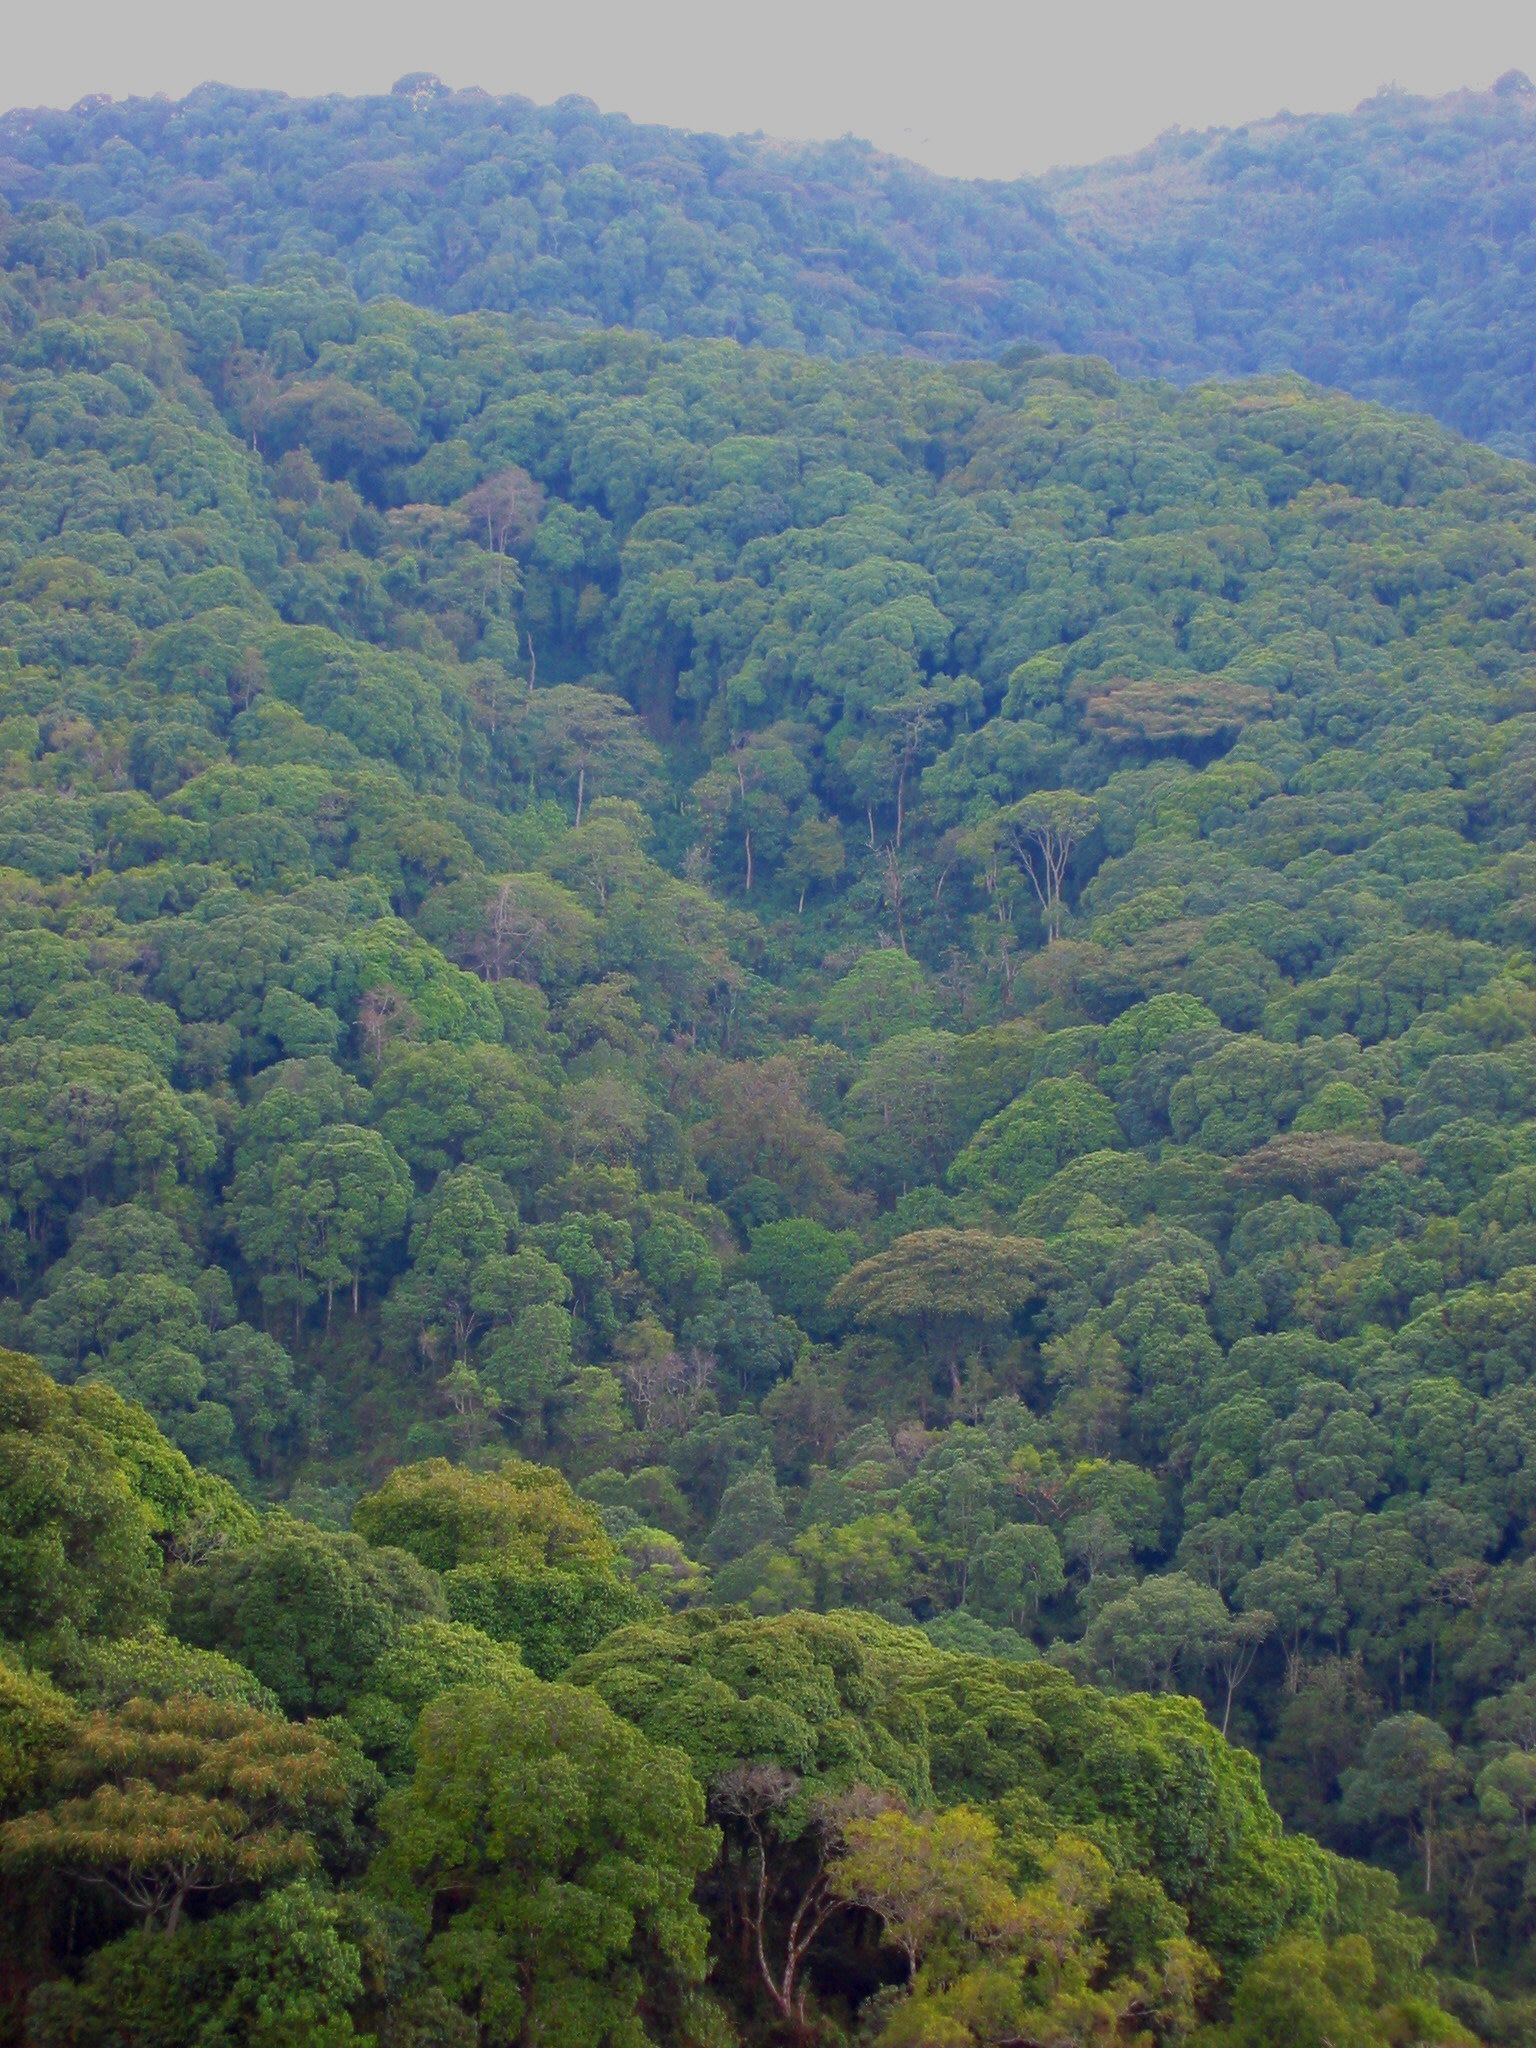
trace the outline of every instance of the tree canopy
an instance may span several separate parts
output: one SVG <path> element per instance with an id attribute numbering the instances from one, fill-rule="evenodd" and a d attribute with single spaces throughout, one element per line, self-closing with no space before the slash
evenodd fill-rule
<path id="1" fill-rule="evenodd" d="M 0 1508 L 2 2036 L 39 2041 L 486 2043 L 530 2034 L 687 2048 L 805 2039 L 1236 2041 L 1282 2010 L 1321 2039 L 1519 2042 L 1532 1983 L 1536 1208 L 1531 472 L 1502 453 L 1281 373 L 1183 386 L 1127 380 L 1085 355 L 1007 350 L 977 269 L 920 289 L 901 273 L 810 335 L 837 249 L 873 275 L 880 237 L 783 245 L 831 202 L 758 187 L 759 145 L 658 159 L 655 134 L 451 93 L 419 78 L 342 137 L 356 109 L 209 94 L 5 124 L 0 255 Z M 452 296 L 494 249 L 433 238 L 466 195 L 513 283 L 491 309 Z M 597 244 L 623 275 L 600 305 L 656 314 L 598 331 L 563 295 Z M 272 210 L 227 165 L 258 145 L 310 167 Z M 692 225 L 720 229 L 753 315 L 722 309 Z M 1421 118 L 1440 139 L 1525 120 L 1504 97 Z M 231 262 L 172 224 L 216 203 Z M 890 169 L 844 149 L 850 189 L 889 191 Z M 1230 153 L 1234 205 L 1280 171 Z M 1030 208 L 1020 262 L 1067 231 Z M 673 195 L 635 219 L 626 177 Z"/>

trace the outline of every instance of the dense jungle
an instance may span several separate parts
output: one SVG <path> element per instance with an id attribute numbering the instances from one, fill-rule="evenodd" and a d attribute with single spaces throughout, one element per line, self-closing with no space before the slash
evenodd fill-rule
<path id="1" fill-rule="evenodd" d="M 687 235 L 584 106 L 525 119 L 529 135 L 606 135 L 620 161 L 462 157 L 500 104 L 404 80 L 399 122 L 450 121 L 421 234 L 522 212 L 519 176 L 602 229 L 499 298 L 468 224 L 451 265 L 326 216 L 348 103 L 261 105 L 226 147 L 234 96 L 190 102 L 7 119 L 27 175 L 0 224 L 0 2040 L 29 2048 L 745 2048 L 788 2042 L 884 2048 L 1404 2048 L 1536 2042 L 1536 843 L 1536 473 L 1448 428 L 1302 380 L 1125 380 L 1082 333 L 963 328 L 921 354 L 905 272 L 851 335 L 813 334 L 797 299 L 739 333 L 694 273 L 710 237 L 758 264 L 740 214 Z M 1047 252 L 1101 188 L 1087 176 L 1056 202 L 1007 198 Z M 628 293 L 582 300 L 568 280 L 637 235 Z M 1514 88 L 1444 118 L 1526 131 Z M 872 206 L 897 174 L 831 149 Z M 1408 116 L 1373 101 L 1349 136 Z"/>

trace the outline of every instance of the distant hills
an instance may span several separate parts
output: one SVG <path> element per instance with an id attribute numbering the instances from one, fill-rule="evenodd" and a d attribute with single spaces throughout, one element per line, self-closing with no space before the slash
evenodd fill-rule
<path id="1" fill-rule="evenodd" d="M 1166 137 L 1133 158 L 1053 175 L 1046 183 L 1060 228 L 1100 275 L 1113 276 L 1117 303 L 1153 320 L 1146 352 L 1168 373 L 1248 373 L 1287 368 L 1362 396 L 1425 412 L 1508 453 L 1531 457 L 1536 421 L 1533 343 L 1536 337 L 1536 93 L 1522 73 L 1507 73 L 1492 90 L 1428 100 L 1384 92 L 1347 115 L 1282 117 L 1243 129 Z"/>
<path id="2" fill-rule="evenodd" d="M 0 119 L 0 194 L 13 210 L 43 199 L 74 201 L 92 224 L 121 218 L 143 233 L 192 233 L 248 282 L 334 260 L 364 297 L 394 295 L 445 310 L 493 309 L 548 325 L 629 325 L 675 338 L 715 335 L 829 355 L 898 350 L 948 358 L 996 354 L 1019 343 L 1104 356 L 1123 372 L 1191 378 L 1282 369 L 1436 417 L 1510 454 L 1536 449 L 1536 389 L 1531 348 L 1536 270 L 1536 95 L 1522 73 L 1509 73 L 1489 91 L 1428 100 L 1385 92 L 1348 115 L 1282 116 L 1248 128 L 1166 136 L 1135 157 L 1008 183 L 949 180 L 853 140 L 800 145 L 643 126 L 574 96 L 546 108 L 412 75 L 386 96 L 308 100 L 207 84 L 180 101 L 87 99 L 69 111 L 19 110 Z"/>

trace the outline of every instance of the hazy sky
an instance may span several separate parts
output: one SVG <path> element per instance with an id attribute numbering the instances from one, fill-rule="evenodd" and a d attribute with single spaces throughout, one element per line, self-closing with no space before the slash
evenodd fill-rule
<path id="1" fill-rule="evenodd" d="M 0 105 L 69 105 L 86 93 L 179 95 L 208 78 L 299 93 L 382 91 L 405 70 L 432 69 L 452 85 L 520 92 L 543 102 L 573 91 L 635 117 L 702 129 L 823 137 L 852 132 L 956 175 L 1007 176 L 1134 150 L 1171 126 L 1233 125 L 1276 112 L 1346 109 L 1390 82 L 1422 94 L 1486 85 L 1511 66 L 1536 74 L 1536 9 L 1507 0 L 1263 0 L 1164 0 L 1164 4 L 1071 0 L 711 0 L 558 0 L 492 5 L 466 0 L 191 0 L 78 0 L 53 7 L 31 3 L 11 19 L 0 55 Z"/>

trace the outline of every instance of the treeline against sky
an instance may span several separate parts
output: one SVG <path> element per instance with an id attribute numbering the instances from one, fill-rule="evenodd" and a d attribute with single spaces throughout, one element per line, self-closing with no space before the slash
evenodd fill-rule
<path id="1" fill-rule="evenodd" d="M 185 228 L 210 244 L 249 283 L 286 258 L 336 257 L 362 297 L 396 296 L 449 311 L 497 310 L 543 326 L 622 325 L 677 338 L 716 336 L 839 357 L 871 351 L 969 358 L 1021 345 L 1101 354 L 1122 372 L 1192 378 L 1287 371 L 1441 420 L 1522 458 L 1536 450 L 1536 398 L 1528 352 L 1536 175 L 1536 100 L 1522 74 L 1510 73 L 1490 91 L 1429 100 L 1386 91 L 1348 115 L 1284 117 L 1238 130 L 1169 135 L 1133 158 L 1006 183 L 948 180 L 853 141 L 792 145 L 639 125 L 575 95 L 548 109 L 411 75 L 386 96 L 310 100 L 209 84 L 180 101 L 88 99 L 69 111 L 19 110 L 0 118 L 0 196 L 14 206 L 52 197 L 151 234 Z"/>

